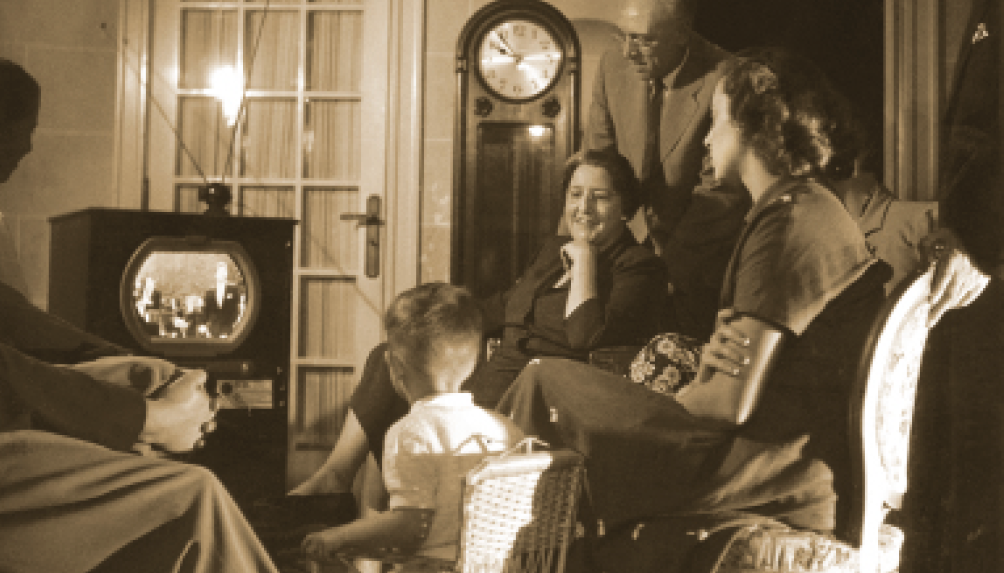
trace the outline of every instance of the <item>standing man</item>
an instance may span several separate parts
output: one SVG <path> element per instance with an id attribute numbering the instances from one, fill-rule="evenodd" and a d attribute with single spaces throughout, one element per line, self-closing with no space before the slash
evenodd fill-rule
<path id="1" fill-rule="evenodd" d="M 221 261 L 217 263 L 216 276 L 216 288 L 206 291 L 204 298 L 204 313 L 209 335 L 214 338 L 227 338 L 232 336 L 234 328 L 240 316 L 240 294 L 238 285 L 228 281 L 228 268 L 225 262 Z"/>
<path id="2" fill-rule="evenodd" d="M 959 251 L 967 252 L 973 264 L 982 273 L 984 281 L 993 276 L 1004 279 L 1004 192 L 1001 181 L 1000 105 L 999 101 L 1000 43 L 1000 0 L 975 0 L 963 38 L 943 126 L 943 150 L 941 159 L 940 216 L 943 229 L 939 238 L 953 256 Z"/>
<path id="3" fill-rule="evenodd" d="M 702 142 L 710 127 L 710 103 L 716 83 L 730 54 L 694 33 L 692 0 L 623 0 L 617 21 L 622 45 L 604 55 L 597 74 L 585 136 L 585 147 L 593 149 L 615 149 L 630 160 L 646 192 L 646 219 L 650 241 L 668 266 L 676 325 L 666 325 L 672 329 L 703 338 L 711 333 L 724 271 L 750 203 L 746 190 L 717 184 L 708 173 L 702 175 L 706 152 Z"/>

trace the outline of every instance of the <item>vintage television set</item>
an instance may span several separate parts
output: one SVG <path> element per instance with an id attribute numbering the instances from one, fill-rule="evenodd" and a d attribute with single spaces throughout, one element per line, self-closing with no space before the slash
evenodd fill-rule
<path id="1" fill-rule="evenodd" d="M 95 334 L 142 354 L 163 357 L 185 367 L 204 368 L 209 376 L 209 391 L 219 396 L 218 429 L 207 437 L 205 447 L 184 457 L 213 469 L 241 505 L 285 493 L 286 442 L 290 332 L 290 294 L 292 290 L 292 249 L 295 219 L 235 217 L 216 215 L 92 208 L 51 218 L 49 312 Z"/>

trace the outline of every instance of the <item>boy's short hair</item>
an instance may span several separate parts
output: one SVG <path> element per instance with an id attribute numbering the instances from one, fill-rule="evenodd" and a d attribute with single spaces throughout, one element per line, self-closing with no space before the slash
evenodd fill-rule
<path id="1" fill-rule="evenodd" d="M 409 289 L 398 295 L 385 312 L 384 325 L 391 348 L 404 354 L 401 358 L 409 362 L 410 366 L 433 376 L 453 368 L 461 368 L 467 360 L 476 358 L 480 348 L 482 332 L 482 316 L 478 304 L 467 289 L 441 282 L 432 282 Z"/>

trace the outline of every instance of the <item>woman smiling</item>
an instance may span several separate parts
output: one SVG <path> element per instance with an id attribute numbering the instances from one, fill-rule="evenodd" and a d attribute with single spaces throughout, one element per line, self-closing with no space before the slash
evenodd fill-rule
<path id="1" fill-rule="evenodd" d="M 753 205 L 726 272 L 715 333 L 703 348 L 691 381 L 662 392 L 581 363 L 549 358 L 528 364 L 498 405 L 528 435 L 536 435 L 554 446 L 572 448 L 585 456 L 589 476 L 591 513 L 602 525 L 589 539 L 597 571 L 681 571 L 690 551 L 711 531 L 726 530 L 739 524 L 783 524 L 818 531 L 839 530 L 844 516 L 836 501 L 850 494 L 846 406 L 865 335 L 882 301 L 889 268 L 869 254 L 863 235 L 830 188 L 830 182 L 850 174 L 857 151 L 856 129 L 846 104 L 812 63 L 777 48 L 747 52 L 731 64 L 712 96 L 713 121 L 706 141 L 715 178 L 746 188 Z"/>
<path id="2" fill-rule="evenodd" d="M 667 290 L 667 277 L 663 263 L 650 250 L 638 244 L 625 222 L 634 215 L 641 203 L 639 184 L 628 161 L 618 153 L 589 151 L 576 154 L 566 164 L 563 179 L 566 196 L 562 228 L 568 229 L 570 236 L 555 235 L 547 240 L 527 270 L 512 288 L 481 301 L 487 336 L 501 336 L 501 345 L 488 360 L 478 366 L 461 389 L 472 394 L 475 404 L 492 409 L 525 365 L 533 358 L 545 356 L 584 361 L 593 349 L 609 346 L 641 344 L 660 331 Z M 348 489 L 359 466 L 370 450 L 380 461 L 383 439 L 388 428 L 407 412 L 407 403 L 394 392 L 380 345 L 370 355 L 352 399 L 346 425 L 325 465 L 292 494 L 309 494 Z"/>

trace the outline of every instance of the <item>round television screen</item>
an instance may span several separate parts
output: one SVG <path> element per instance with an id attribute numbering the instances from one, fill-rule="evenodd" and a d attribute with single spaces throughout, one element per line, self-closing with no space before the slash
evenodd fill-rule
<path id="1" fill-rule="evenodd" d="M 138 342 L 148 350 L 173 354 L 213 354 L 236 347 L 249 331 L 257 310 L 257 273 L 240 244 L 230 241 L 207 241 L 200 243 L 174 238 L 153 238 L 146 241 L 134 254 L 123 277 L 121 304 L 126 325 Z"/>

